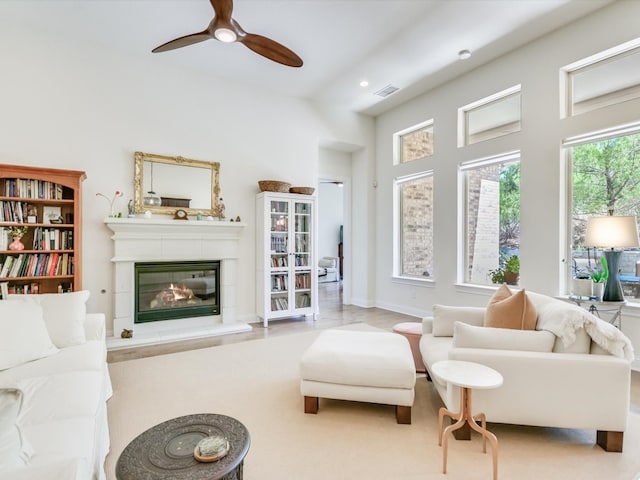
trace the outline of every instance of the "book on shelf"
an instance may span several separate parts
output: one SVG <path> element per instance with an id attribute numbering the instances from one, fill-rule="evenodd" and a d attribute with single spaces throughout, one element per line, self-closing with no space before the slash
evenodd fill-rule
<path id="1" fill-rule="evenodd" d="M 23 257 L 24 259 L 24 254 L 19 254 L 19 256 L 15 259 L 12 267 L 11 270 L 7 276 L 10 277 L 17 277 L 19 269 L 22 263 Z"/>
<path id="2" fill-rule="evenodd" d="M 46 257 L 49 255 L 45 254 L 38 254 L 38 261 L 36 267 L 35 276 L 42 276 L 43 267 L 45 263 Z"/>
<path id="3" fill-rule="evenodd" d="M 0 277 L 4 277 L 2 278 L 8 277 L 8 275 L 12 267 L 15 257 L 11 256 L 12 255 L 7 255 L 4 260 L 2 267 L 0 271 Z"/>
<path id="4" fill-rule="evenodd" d="M 0 250 L 7 250 L 10 242 L 8 229 L 4 227 L 0 227 Z"/>
<path id="5" fill-rule="evenodd" d="M 68 253 L 64 253 L 62 254 L 61 263 L 61 275 L 68 275 L 68 270 L 69 268 L 68 263 L 69 255 Z"/>
<path id="6" fill-rule="evenodd" d="M 25 256 L 24 256 L 17 276 L 19 277 L 23 277 L 27 275 L 27 269 L 31 258 L 31 254 L 25 254 Z"/>
<path id="7" fill-rule="evenodd" d="M 8 282 L 0 282 L 0 297 L 5 300 L 9 299 L 8 298 Z"/>
<path id="8" fill-rule="evenodd" d="M 47 271 L 46 275 L 48 276 L 52 276 L 56 275 L 57 269 L 57 265 L 59 256 L 59 252 L 55 252 L 50 255 L 49 262 L 47 267 Z"/>

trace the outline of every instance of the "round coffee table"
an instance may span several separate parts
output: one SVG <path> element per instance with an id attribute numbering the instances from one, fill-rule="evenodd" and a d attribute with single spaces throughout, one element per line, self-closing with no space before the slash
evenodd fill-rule
<path id="1" fill-rule="evenodd" d="M 503 383 L 503 376 L 495 370 L 487 366 L 473 362 L 453 360 L 445 360 L 434 363 L 431 367 L 432 374 L 444 381 L 460 387 L 461 394 L 460 407 L 460 412 L 453 412 L 444 407 L 440 408 L 438 421 L 439 445 L 443 445 L 443 473 L 446 473 L 447 463 L 447 451 L 449 434 L 453 431 L 463 427 L 465 423 L 483 436 L 483 452 L 486 453 L 486 438 L 490 441 L 492 447 L 493 473 L 493 479 L 497 480 L 497 466 L 498 446 L 497 437 L 486 429 L 486 418 L 484 413 L 473 415 L 472 410 L 472 389 L 490 389 L 500 387 Z M 443 430 L 443 418 L 446 415 L 458 421 Z M 481 420 L 481 426 L 477 424 L 477 420 Z"/>
<path id="2" fill-rule="evenodd" d="M 121 480 L 167 480 L 172 479 L 193 480 L 241 480 L 243 476 L 243 462 L 250 445 L 250 436 L 245 426 L 234 418 L 217 414 L 194 414 L 180 417 L 166 421 L 147 430 L 131 441 L 123 451 L 118 459 L 116 467 L 116 479 Z M 228 454 L 219 460 L 208 463 L 197 462 L 192 454 L 199 441 L 211 435 L 223 435 L 228 439 L 230 447 Z"/>

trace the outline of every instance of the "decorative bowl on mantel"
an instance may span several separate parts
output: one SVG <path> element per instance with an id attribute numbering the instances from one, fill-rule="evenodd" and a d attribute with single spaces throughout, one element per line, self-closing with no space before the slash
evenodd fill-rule
<path id="1" fill-rule="evenodd" d="M 291 184 L 286 182 L 271 180 L 262 180 L 257 182 L 261 192 L 273 192 L 288 193 L 291 186 Z"/>
<path id="2" fill-rule="evenodd" d="M 311 187 L 290 187 L 289 190 L 290 193 L 302 194 L 307 195 L 313 195 L 315 188 Z"/>

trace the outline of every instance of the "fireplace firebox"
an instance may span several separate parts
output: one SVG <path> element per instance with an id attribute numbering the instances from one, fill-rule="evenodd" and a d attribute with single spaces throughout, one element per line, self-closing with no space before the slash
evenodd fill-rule
<path id="1" fill-rule="evenodd" d="M 135 263 L 134 267 L 135 283 L 135 308 L 134 323 L 141 323 L 184 318 L 216 315 L 220 315 L 220 260 L 210 261 L 148 262 Z"/>

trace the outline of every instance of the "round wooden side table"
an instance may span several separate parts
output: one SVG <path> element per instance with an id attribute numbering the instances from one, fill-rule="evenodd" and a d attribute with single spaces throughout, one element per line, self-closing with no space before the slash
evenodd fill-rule
<path id="1" fill-rule="evenodd" d="M 250 436 L 245 426 L 234 418 L 217 414 L 194 414 L 168 420 L 145 431 L 129 443 L 118 459 L 116 466 L 116 479 L 121 480 L 171 480 L 175 479 L 188 480 L 243 480 L 243 463 L 250 446 Z M 192 454 L 199 441 L 211 435 L 224 435 L 229 442 L 230 448 L 226 456 L 214 462 L 204 463 L 197 461 Z"/>
<path id="2" fill-rule="evenodd" d="M 447 463 L 447 451 L 449 434 L 460 428 L 466 423 L 474 430 L 480 433 L 483 437 L 483 452 L 486 453 L 486 438 L 491 442 L 493 466 L 493 480 L 497 480 L 497 468 L 498 445 L 496 436 L 486 429 L 486 417 L 484 413 L 473 415 L 472 410 L 472 389 L 489 389 L 496 388 L 502 385 L 504 379 L 500 373 L 489 367 L 473 362 L 453 360 L 445 360 L 434 363 L 431 368 L 432 375 L 454 385 L 459 386 L 461 391 L 460 412 L 453 412 L 444 407 L 440 407 L 438 423 L 439 445 L 443 445 L 443 473 L 446 473 Z M 443 430 L 443 420 L 446 415 L 458 421 Z M 481 420 L 481 425 L 478 425 L 477 420 Z"/>

